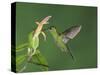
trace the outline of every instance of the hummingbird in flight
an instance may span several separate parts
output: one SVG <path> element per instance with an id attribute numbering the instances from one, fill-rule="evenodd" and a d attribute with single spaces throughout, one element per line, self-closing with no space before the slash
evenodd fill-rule
<path id="1" fill-rule="evenodd" d="M 72 52 L 69 48 L 67 43 L 72 39 L 75 38 L 76 35 L 80 32 L 81 28 L 81 26 L 73 26 L 69 28 L 63 32 L 59 34 L 54 26 L 49 29 L 49 30 L 55 41 L 57 46 L 61 49 L 62 52 L 69 53 L 74 61 L 75 59 L 75 58 L 72 53 Z"/>

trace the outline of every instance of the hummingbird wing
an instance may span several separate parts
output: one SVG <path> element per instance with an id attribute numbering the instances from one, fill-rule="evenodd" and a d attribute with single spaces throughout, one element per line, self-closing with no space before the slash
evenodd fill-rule
<path id="1" fill-rule="evenodd" d="M 81 30 L 81 26 L 73 26 L 69 28 L 63 32 L 62 32 L 60 36 L 62 36 L 63 42 L 66 44 L 69 40 L 74 38 L 80 31 Z"/>

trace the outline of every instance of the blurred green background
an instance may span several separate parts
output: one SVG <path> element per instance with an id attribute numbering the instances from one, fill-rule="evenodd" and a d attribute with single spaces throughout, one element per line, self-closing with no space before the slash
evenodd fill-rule
<path id="1" fill-rule="evenodd" d="M 76 59 L 76 61 L 74 62 L 69 54 L 67 55 L 61 52 L 61 51 L 56 45 L 54 41 L 54 40 L 49 32 L 50 31 L 47 31 L 45 32 L 47 36 L 47 41 L 44 41 L 42 36 L 40 36 L 40 44 L 39 48 L 41 52 L 46 58 L 48 62 L 49 66 L 49 70 L 59 70 L 74 69 L 89 68 L 93 68 L 97 67 L 97 8 L 95 7 L 78 6 L 64 5 L 57 5 L 45 4 L 27 3 L 23 3 L 17 2 L 16 5 L 16 42 L 17 46 L 26 42 L 27 42 L 29 33 L 38 27 L 37 26 L 35 23 L 37 21 L 41 22 L 40 21 L 47 16 L 51 15 L 53 17 L 49 20 L 49 24 L 45 25 L 44 28 L 45 29 L 51 26 L 55 26 L 58 32 L 62 32 L 72 26 L 77 25 L 81 25 L 82 27 L 82 29 L 80 33 L 72 40 L 69 43 L 70 48 L 72 52 Z M 27 69 L 25 70 L 26 72 L 31 71 L 40 71 L 40 70 L 39 66 L 33 65 L 29 65 Z M 27 48 L 26 50 L 21 53 L 24 54 L 27 52 Z M 17 55 L 19 55 L 18 53 Z"/>

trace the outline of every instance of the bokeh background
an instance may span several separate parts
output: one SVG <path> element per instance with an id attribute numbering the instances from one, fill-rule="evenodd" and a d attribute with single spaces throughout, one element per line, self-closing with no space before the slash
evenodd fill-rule
<path id="1" fill-rule="evenodd" d="M 24 43 L 28 41 L 28 36 L 30 32 L 37 28 L 37 25 L 34 23 L 37 21 L 41 22 L 40 21 L 47 16 L 51 15 L 53 17 L 49 20 L 49 24 L 44 26 L 44 29 L 46 29 L 51 26 L 55 26 L 58 32 L 62 32 L 72 26 L 79 25 L 83 26 L 82 27 L 81 32 L 73 39 L 68 43 L 71 50 L 76 59 L 76 60 L 74 63 L 70 55 L 68 53 L 67 55 L 61 52 L 61 51 L 56 45 L 54 41 L 54 40 L 49 32 L 50 31 L 45 31 L 45 32 L 47 36 L 47 41 L 44 41 L 42 36 L 40 36 L 40 44 L 39 48 L 41 52 L 46 58 L 48 62 L 49 66 L 49 70 L 62 70 L 73 69 L 90 68 L 96 68 L 97 66 L 97 8 L 95 7 L 80 6 L 64 5 L 43 4 L 31 3 L 23 3 L 17 2 L 16 5 L 16 44 L 17 46 Z M 41 71 L 39 67 L 40 66 L 32 65 L 30 64 L 25 71 L 26 72 L 37 71 Z M 26 49 L 24 52 L 23 50 L 21 54 L 24 54 L 28 51 Z M 21 55 L 20 54 L 16 54 L 19 55 Z"/>

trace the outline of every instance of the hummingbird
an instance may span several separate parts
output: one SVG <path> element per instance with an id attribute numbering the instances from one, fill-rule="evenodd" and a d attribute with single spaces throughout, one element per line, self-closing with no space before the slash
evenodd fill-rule
<path id="1" fill-rule="evenodd" d="M 75 59 L 75 58 L 72 53 L 70 49 L 69 48 L 67 43 L 72 39 L 76 37 L 75 36 L 80 32 L 82 26 L 81 25 L 79 26 L 73 26 L 69 28 L 63 32 L 62 33 L 58 33 L 55 27 L 54 26 L 50 27 L 50 29 L 49 30 L 55 41 L 57 46 L 61 49 L 62 52 L 68 53 L 68 51 L 74 61 Z M 66 45 L 67 45 L 67 46 L 66 47 Z"/>

